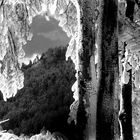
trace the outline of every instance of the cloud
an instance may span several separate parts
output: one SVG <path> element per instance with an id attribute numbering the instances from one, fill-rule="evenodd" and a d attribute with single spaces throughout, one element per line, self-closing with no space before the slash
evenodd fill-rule
<path id="1" fill-rule="evenodd" d="M 61 32 L 63 31 L 53 30 L 55 31 L 52 31 L 45 33 L 44 32 L 38 33 L 38 35 L 43 36 L 43 37 L 48 39 L 52 41 L 56 41 L 67 42 L 68 40 L 68 38 L 65 33 Z"/>

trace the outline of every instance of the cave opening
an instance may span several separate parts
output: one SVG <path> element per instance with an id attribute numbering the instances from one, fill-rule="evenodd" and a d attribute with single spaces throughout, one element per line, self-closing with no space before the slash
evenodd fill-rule
<path id="1" fill-rule="evenodd" d="M 7 128 L 8 124 L 11 123 L 12 128 L 15 126 L 16 135 L 20 133 L 17 127 L 21 121 L 24 129 L 26 124 L 28 126 L 30 123 L 38 125 L 36 122 L 24 121 L 32 116 L 32 113 L 29 116 L 25 115 L 28 111 L 24 108 L 25 105 L 30 103 L 30 99 L 34 96 L 32 94 L 28 96 L 24 95 L 20 92 L 25 92 L 24 86 L 25 82 L 25 78 L 28 77 L 32 72 L 35 73 L 31 66 L 28 72 L 27 67 L 31 64 L 27 63 L 25 61 L 31 60 L 34 55 L 29 52 L 35 51 L 34 54 L 39 55 L 41 52 L 31 48 L 32 44 L 42 45 L 36 43 L 42 42 L 44 44 L 41 40 L 39 41 L 36 39 L 36 33 L 32 32 L 30 28 L 32 22 L 33 26 L 37 26 L 34 23 L 37 20 L 40 22 L 45 19 L 38 19 L 43 17 L 39 15 L 46 12 L 43 11 L 36 13 L 36 11 L 41 11 L 40 6 L 44 9 L 44 3 L 39 5 L 32 2 L 29 6 L 27 2 L 18 1 L 20 2 L 14 1 L 10 1 L 6 3 L 2 3 L 2 9 L 0 15 L 2 17 L 0 22 L 1 26 L 2 33 L 0 37 L 2 38 L 1 45 L 3 45 L 4 51 L 5 52 L 1 52 L 1 80 L 1 91 L 3 95 L 4 100 L 7 101 L 7 105 L 4 105 L 4 101 L 1 103 L 6 107 L 2 110 L 11 110 L 11 112 L 5 116 L 5 112 L 0 116 L 4 119 L 8 118 L 13 115 L 15 116 L 10 121 L 4 124 L 4 127 Z M 77 72 L 78 70 L 78 60 L 77 56 L 79 48 L 75 48 L 79 45 L 80 35 L 81 35 L 79 30 L 80 16 L 76 14 L 81 11 L 75 12 L 78 6 L 78 2 L 73 0 L 74 1 L 66 1 L 68 5 L 64 6 L 57 5 L 60 8 L 58 13 L 62 16 L 54 15 L 54 16 L 59 22 L 59 24 L 66 33 L 67 33 L 68 37 L 65 36 L 63 31 L 57 30 L 51 31 L 47 34 L 43 32 L 38 32 L 37 36 L 42 36 L 51 40 L 52 40 L 52 44 L 63 45 L 62 43 L 69 43 L 67 50 L 63 48 L 57 50 L 56 48 L 57 53 L 64 51 L 66 52 L 66 58 L 71 57 L 74 63 L 71 67 L 72 62 L 68 62 L 68 64 L 64 64 L 67 68 L 68 71 L 66 72 L 69 76 L 71 72 L 69 72 L 70 66 L 73 70 L 75 76 L 74 66 Z M 48 75 L 49 80 L 55 81 L 58 77 L 53 73 L 59 74 L 54 69 L 54 73 L 49 72 L 53 75 L 51 76 Z M 78 100 L 77 86 L 74 86 L 73 88 L 74 96 L 73 94 L 74 99 Z M 50 2 L 49 13 L 52 17 L 54 10 L 50 11 L 52 5 L 53 9 L 56 5 L 55 1 L 52 3 Z M 21 71 L 22 67 L 21 63 L 26 63 L 27 76 L 24 77 L 25 72 Z M 66 100 L 72 100 L 66 104 L 72 104 L 73 98 L 69 94 Z M 57 127 L 55 123 L 57 121 L 58 123 L 60 118 L 63 120 L 65 118 L 61 118 L 54 117 L 55 120 L 53 124 L 56 128 Z M 36 85 L 35 81 L 32 77 L 29 87 Z M 68 108 L 63 108 L 60 112 L 65 112 L 69 113 Z M 19 120 L 21 114 L 25 117 L 23 121 Z M 39 120 L 38 116 L 40 116 L 41 112 L 38 112 L 35 117 Z M 27 92 L 31 94 L 33 89 L 29 88 Z M 39 106 L 34 100 L 32 101 L 32 105 L 37 104 L 39 108 Z M 31 108 L 31 112 L 33 112 L 36 110 L 34 105 L 34 108 Z M 19 106 L 19 103 L 21 108 L 16 110 L 16 106 Z M 37 94 L 37 89 L 34 89 L 34 94 Z M 34 133 L 38 131 L 34 126 Z M 69 77 L 64 78 L 71 81 L 72 75 L 70 80 Z M 58 98 L 62 99 L 64 96 L 64 92 L 62 96 Z M 9 15 L 14 13 L 16 17 Z M 77 75 L 74 79 L 73 83 L 77 79 Z M 20 96 L 24 96 L 24 98 L 20 100 Z M 25 128 L 23 132 L 27 132 L 28 131 Z M 24 13 L 23 10 L 24 10 L 30 13 Z M 46 19 L 49 20 L 49 16 L 46 16 Z M 67 15 L 62 13 L 67 11 Z M 56 89 L 59 89 L 59 85 L 57 85 Z M 38 30 L 40 28 L 36 27 L 34 28 Z M 43 86 L 47 87 L 49 83 Z M 43 102 L 43 96 L 40 100 Z M 20 103 L 16 101 L 17 97 Z M 14 101 L 14 107 L 11 103 Z M 8 21 L 11 24 L 7 25 Z M 73 127 L 74 131 L 74 125 L 69 127 Z M 52 113 L 57 114 L 55 111 Z M 8 16 L 12 16 L 9 18 L 8 20 Z M 50 20 L 54 20 L 51 17 Z M 72 87 L 72 84 L 68 85 Z M 64 86 L 63 84 L 63 88 L 67 88 Z M 60 116 L 64 115 L 60 113 Z M 68 118 L 68 115 L 64 116 Z M 55 109 L 58 108 L 56 105 Z M 30 41 L 28 44 L 28 39 Z M 72 91 L 69 89 L 70 93 Z M 63 69 L 60 70 L 63 72 Z M 64 81 L 61 82 L 64 84 Z M 42 72 L 42 68 L 40 71 Z M 47 117 L 51 117 L 51 115 Z"/>

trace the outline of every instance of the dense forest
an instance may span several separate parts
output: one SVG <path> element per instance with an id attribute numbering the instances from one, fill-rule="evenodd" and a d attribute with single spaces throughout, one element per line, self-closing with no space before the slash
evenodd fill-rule
<path id="1" fill-rule="evenodd" d="M 41 57 L 37 61 L 31 62 L 28 65 L 22 64 L 22 70 L 24 73 L 25 79 L 24 84 L 24 88 L 18 91 L 17 95 L 15 97 L 11 98 L 6 102 L 2 100 L 2 95 L 1 93 L 0 108 L 0 119 L 5 119 L 9 118 L 10 120 L 2 125 L 3 129 L 7 130 L 12 129 L 15 134 L 19 135 L 23 133 L 27 135 L 38 134 L 43 127 L 52 132 L 58 131 L 64 134 L 68 137 L 72 137 L 73 134 L 73 140 L 76 139 L 76 132 L 74 124 L 68 124 L 67 121 L 69 114 L 70 108 L 69 110 L 70 105 L 73 101 L 72 93 L 71 88 L 75 80 L 75 74 L 74 65 L 71 60 L 65 61 L 66 47 L 59 46 L 61 47 L 51 48 L 47 52 L 43 53 Z"/>

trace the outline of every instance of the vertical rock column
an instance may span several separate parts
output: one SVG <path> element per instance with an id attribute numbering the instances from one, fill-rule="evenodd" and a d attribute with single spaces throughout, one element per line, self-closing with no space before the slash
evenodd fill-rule
<path id="1" fill-rule="evenodd" d="M 95 137 L 95 127 L 94 129 L 95 121 L 95 116 L 94 118 L 95 112 L 95 106 L 93 105 L 96 105 L 95 101 L 96 101 L 93 96 L 95 95 L 95 91 L 93 87 L 93 80 L 97 79 L 96 78 L 96 74 L 92 77 L 93 74 L 95 70 L 94 56 L 95 46 L 95 28 L 94 30 L 95 24 L 95 17 L 94 13 L 95 7 L 95 0 L 82 0 L 78 2 L 81 8 L 81 15 L 82 35 L 82 48 L 79 52 L 80 63 L 79 80 L 79 105 L 77 113 L 77 125 L 78 129 L 81 133 L 80 135 L 82 136 L 81 139 L 88 140 L 93 140 Z M 93 73 L 92 71 L 93 69 Z"/>
<path id="2" fill-rule="evenodd" d="M 118 94 L 119 90 L 118 91 L 119 85 L 119 76 L 118 55 L 118 30 L 117 26 L 118 18 L 118 1 L 116 0 L 101 0 L 100 3 L 100 11 L 99 28 L 98 41 L 99 59 L 99 63 L 98 67 L 99 77 L 97 93 L 97 111 L 96 132 L 96 140 L 118 140 L 119 138 L 118 114 L 119 110 Z"/>

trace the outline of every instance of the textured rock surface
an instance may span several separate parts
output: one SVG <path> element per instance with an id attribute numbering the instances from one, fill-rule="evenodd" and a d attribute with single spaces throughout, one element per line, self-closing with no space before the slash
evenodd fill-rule
<path id="1" fill-rule="evenodd" d="M 20 68 L 21 67 L 20 60 L 25 54 L 22 48 L 23 45 L 26 45 L 27 41 L 32 39 L 33 34 L 30 31 L 31 25 L 33 18 L 37 15 L 44 15 L 49 21 L 49 17 L 52 17 L 59 21 L 59 24 L 71 39 L 68 46 L 66 54 L 66 60 L 70 56 L 75 65 L 77 81 L 75 83 L 72 88 L 74 95 L 75 102 L 71 106 L 71 113 L 70 111 L 71 118 L 68 120 L 74 119 L 76 123 L 78 104 L 79 106 L 79 76 L 81 69 L 82 65 L 80 60 L 79 55 L 83 53 L 83 47 L 81 47 L 90 41 L 85 39 L 83 42 L 82 32 L 83 26 L 81 24 L 81 20 L 86 20 L 81 18 L 81 13 L 80 0 L 0 0 L 0 80 L 0 89 L 3 94 L 3 97 L 5 101 L 16 94 L 17 90 L 21 89 L 24 85 L 24 75 Z M 135 140 L 139 140 L 140 136 L 140 97 L 139 93 L 140 91 L 140 70 L 139 68 L 140 64 L 139 59 L 140 61 L 140 16 L 139 3 L 128 4 L 126 0 L 120 0 L 119 3 L 119 43 L 119 54 L 120 52 L 119 60 L 120 84 L 128 84 L 131 76 L 132 76 L 132 84 L 133 88 L 132 93 L 132 114 L 133 134 Z M 92 108 L 88 107 L 93 105 L 93 99 L 88 97 L 88 95 L 83 98 L 87 98 L 87 107 L 86 111 L 90 113 Z M 91 24 L 93 24 L 96 19 L 96 15 L 94 19 L 90 18 L 90 14 L 85 18 L 89 18 Z M 91 76 L 95 75 L 95 68 L 91 66 L 92 73 Z M 93 63 L 94 58 L 88 59 L 89 63 Z M 97 8 L 95 12 L 97 15 L 101 12 Z M 96 87 L 96 79 L 92 84 Z M 95 24 L 95 31 L 97 27 L 100 23 Z M 96 3 L 97 7 L 99 5 L 99 1 L 97 0 Z M 128 72 L 132 69 L 132 75 Z M 90 126 L 89 130 L 93 130 L 92 126 Z M 84 49 L 85 52 L 91 53 Z M 90 79 L 86 84 L 90 83 Z M 121 96 L 120 97 L 120 101 L 122 101 Z M 129 14 L 129 8 L 131 9 Z M 83 32 L 86 36 L 86 32 Z M 85 29 L 88 27 L 84 27 Z"/>
<path id="2" fill-rule="evenodd" d="M 139 98 L 140 89 L 139 91 L 140 86 L 139 77 L 139 68 L 140 64 L 139 60 L 140 44 L 139 40 L 140 32 L 140 25 L 139 21 L 140 17 L 139 15 L 140 13 L 139 9 L 139 5 L 133 1 L 132 2 L 131 0 L 132 4 L 129 4 L 129 1 L 120 1 L 119 6 L 119 46 L 120 54 L 119 58 L 120 62 L 120 74 L 121 78 L 120 83 L 122 85 L 129 85 L 130 79 L 132 79 L 132 86 L 131 84 L 132 92 L 132 102 L 131 100 L 132 105 L 132 120 L 133 132 L 133 136 L 134 140 L 139 140 L 140 136 L 139 125 L 140 127 L 139 115 L 140 117 L 139 104 Z M 124 122 L 125 120 L 127 115 L 124 113 L 126 113 L 123 106 L 124 106 L 124 101 L 122 97 L 120 95 L 120 103 L 121 101 L 120 108 L 120 112 L 122 111 L 125 117 L 124 118 Z M 132 70 L 132 74 L 128 72 L 131 70 Z M 130 104 L 128 108 L 131 106 L 131 104 Z"/>

